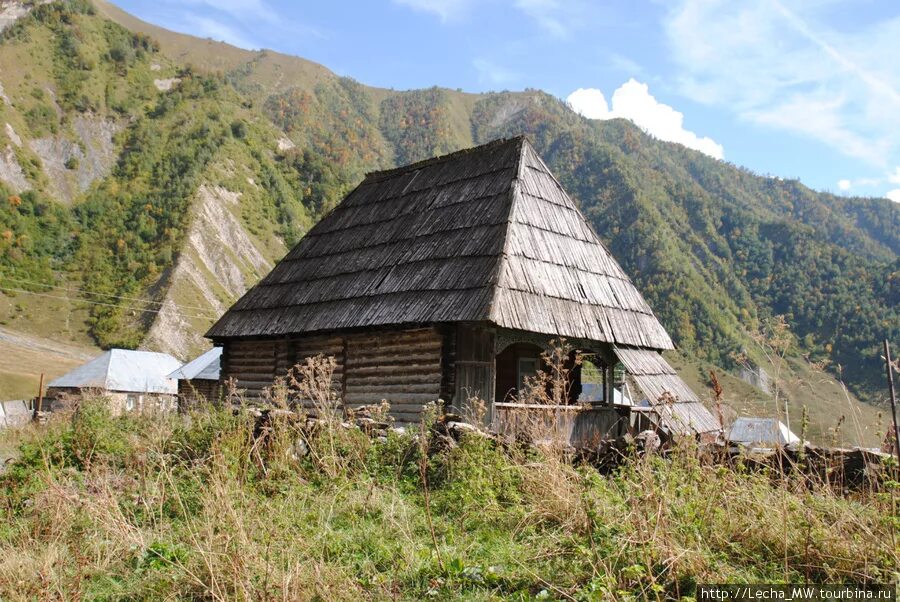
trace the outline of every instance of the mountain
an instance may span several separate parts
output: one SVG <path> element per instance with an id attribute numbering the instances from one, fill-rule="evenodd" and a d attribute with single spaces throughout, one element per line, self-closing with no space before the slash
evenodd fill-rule
<path id="1" fill-rule="evenodd" d="M 439 88 L 399 91 L 368 87 L 311 62 L 270 51 L 251 52 L 150 26 L 104 1 L 70 0 L 63 2 L 5 2 L 0 21 L 7 24 L 0 41 L 0 245 L 0 326 L 83 345 L 147 347 L 187 357 L 204 347 L 203 330 L 370 170 L 414 161 L 502 137 L 526 133 L 647 298 L 679 346 L 681 364 L 706 388 L 709 368 L 718 368 L 728 393 L 766 405 L 771 397 L 759 387 L 745 387 L 738 375 L 765 388 L 765 375 L 796 378 L 798 365 L 824 367 L 835 400 L 872 421 L 876 410 L 856 402 L 833 378 L 840 376 L 855 396 L 877 404 L 884 399 L 878 341 L 886 337 L 900 345 L 900 235 L 898 205 L 883 199 L 842 198 L 810 190 L 797 181 L 764 177 L 671 143 L 655 140 L 625 120 L 590 122 L 542 91 L 471 94 Z M 785 316 L 792 334 L 787 351 L 794 368 L 776 376 L 778 362 L 756 336 L 777 316 Z M 788 396 L 811 407 L 821 433 L 838 419 L 831 404 L 826 412 L 818 389 Z"/>

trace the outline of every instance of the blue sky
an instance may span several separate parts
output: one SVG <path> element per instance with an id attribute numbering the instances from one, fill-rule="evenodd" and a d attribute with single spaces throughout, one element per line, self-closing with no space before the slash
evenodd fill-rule
<path id="1" fill-rule="evenodd" d="M 383 0 L 318 2 L 279 0 L 114 0 L 118 5 L 144 19 L 168 28 L 252 48 L 268 48 L 310 59 L 366 84 L 401 89 L 438 85 L 470 91 L 540 88 L 569 101 L 581 113 L 592 118 L 627 117 L 658 138 L 676 141 L 762 174 L 799 179 L 815 188 L 848 195 L 886 196 L 900 202 L 900 2 L 893 0 L 752 0 L 599 1 L 595 0 Z"/>

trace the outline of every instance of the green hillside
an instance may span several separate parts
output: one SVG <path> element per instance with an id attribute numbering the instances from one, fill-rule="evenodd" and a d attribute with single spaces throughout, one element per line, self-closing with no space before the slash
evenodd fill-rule
<path id="1" fill-rule="evenodd" d="M 900 233 L 897 205 L 883 199 L 845 199 L 813 191 L 794 181 L 763 177 L 674 144 L 654 140 L 625 120 L 594 122 L 579 117 L 556 98 L 535 90 L 476 95 L 436 88 L 401 92 L 368 87 L 305 60 L 268 51 L 250 52 L 149 26 L 107 3 L 73 0 L 40 5 L 1 34 L 0 79 L 5 100 L 0 106 L 0 252 L 1 286 L 25 309 L 40 302 L 31 293 L 66 290 L 80 298 L 87 317 L 82 327 L 98 345 L 149 346 L 188 356 L 203 346 L 201 331 L 369 170 L 405 163 L 501 137 L 527 133 L 652 305 L 689 362 L 703 362 L 736 372 L 741 354 L 759 365 L 765 361 L 752 336 L 770 316 L 785 315 L 795 335 L 789 354 L 823 364 L 863 400 L 883 402 L 878 341 L 887 336 L 900 346 Z"/>

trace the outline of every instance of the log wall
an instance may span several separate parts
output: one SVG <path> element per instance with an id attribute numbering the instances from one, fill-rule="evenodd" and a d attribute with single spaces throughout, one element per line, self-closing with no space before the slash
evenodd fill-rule
<path id="1" fill-rule="evenodd" d="M 336 364 L 332 385 L 347 407 L 378 403 L 382 400 L 390 401 L 392 414 L 399 423 L 418 422 L 423 406 L 440 398 L 443 386 L 448 386 L 442 363 L 442 349 L 447 345 L 445 338 L 436 327 L 341 334 L 299 336 L 281 339 L 225 341 L 222 362 L 222 379 L 235 378 L 237 387 L 247 400 L 260 402 L 266 399 L 265 390 L 278 377 L 284 377 L 292 367 L 306 358 L 320 354 L 335 357 Z M 311 405 L 308 401 L 296 399 L 306 407 Z"/>
<path id="2" fill-rule="evenodd" d="M 179 402 L 184 408 L 202 401 L 211 402 L 217 402 L 219 399 L 219 381 L 207 379 L 196 379 L 192 380 L 178 380 L 178 394 Z"/>
<path id="3" fill-rule="evenodd" d="M 278 376 L 285 376 L 292 367 L 303 362 L 307 358 L 318 356 L 335 357 L 336 363 L 332 377 L 332 389 L 341 398 L 344 390 L 344 373 L 346 341 L 344 337 L 332 335 L 312 335 L 289 338 L 287 346 L 288 350 L 287 362 L 277 367 L 276 372 Z M 313 403 L 308 399 L 297 398 L 296 401 L 308 410 L 314 410 Z"/>
<path id="4" fill-rule="evenodd" d="M 221 364 L 220 380 L 228 391 L 227 381 L 232 379 L 239 394 L 249 401 L 258 401 L 263 399 L 263 390 L 272 385 L 277 375 L 277 367 L 287 365 L 287 340 L 263 339 L 261 340 L 231 340 L 224 343 Z"/>
<path id="5" fill-rule="evenodd" d="M 347 337 L 345 393 L 345 403 L 349 406 L 377 403 L 384 399 L 391 403 L 391 412 L 399 422 L 418 422 L 423 406 L 440 398 L 442 377 L 441 361 L 442 338 L 435 328 L 354 335 Z"/>

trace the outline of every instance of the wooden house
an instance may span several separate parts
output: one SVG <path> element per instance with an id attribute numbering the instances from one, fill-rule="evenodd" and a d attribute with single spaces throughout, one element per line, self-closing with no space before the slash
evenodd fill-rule
<path id="1" fill-rule="evenodd" d="M 369 175 L 211 328 L 207 335 L 222 349 L 221 378 L 233 378 L 249 398 L 262 398 L 262 390 L 304 357 L 322 353 L 337 358 L 335 383 L 348 407 L 388 400 L 399 422 L 416 422 L 425 403 L 439 399 L 465 413 L 468 398 L 477 396 L 486 402 L 487 419 L 515 409 L 515 397 L 525 378 L 541 368 L 540 355 L 551 339 L 561 337 L 590 356 L 604 378 L 599 401 L 611 400 L 617 365 L 622 364 L 654 401 L 662 390 L 678 395 L 679 410 L 711 418 L 693 392 L 670 370 L 644 370 L 644 366 L 668 366 L 658 352 L 674 348 L 671 339 L 637 289 L 595 233 L 578 208 L 527 140 L 521 136 Z M 572 401 L 578 398 L 579 382 L 572 382 Z M 580 380 L 580 370 L 572 370 L 573 380 Z"/>
<path id="2" fill-rule="evenodd" d="M 170 374 L 169 378 L 175 379 L 178 384 L 178 399 L 181 407 L 203 401 L 217 402 L 220 395 L 220 360 L 222 353 L 222 347 L 213 347 Z"/>

